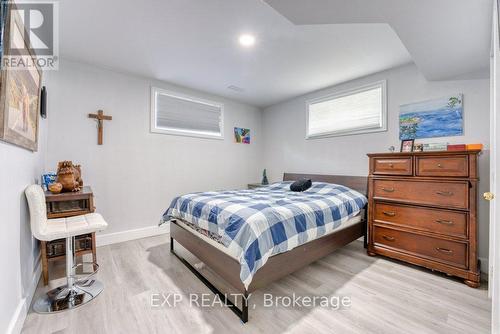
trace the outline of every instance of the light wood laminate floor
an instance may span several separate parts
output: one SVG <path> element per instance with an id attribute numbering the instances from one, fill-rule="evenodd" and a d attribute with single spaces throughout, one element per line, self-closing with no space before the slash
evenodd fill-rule
<path id="1" fill-rule="evenodd" d="M 204 308 L 189 305 L 188 293 L 205 293 L 211 296 L 210 292 L 179 260 L 169 253 L 169 236 L 158 236 L 98 248 L 98 260 L 101 268 L 97 278 L 105 284 L 105 290 L 95 301 L 71 311 L 52 315 L 41 315 L 30 312 L 24 324 L 23 333 L 73 333 L 84 334 L 113 333 L 338 333 L 489 333 L 491 308 L 484 282 L 481 289 L 472 289 L 457 280 L 451 279 L 443 275 L 379 257 L 368 257 L 360 242 L 356 241 L 321 260 L 253 294 L 250 300 L 249 322 L 244 324 L 228 309 L 217 306 Z M 264 292 L 276 296 L 290 296 L 294 293 L 303 296 L 347 296 L 351 298 L 352 307 L 340 310 L 322 307 L 294 308 L 287 307 L 269 308 L 263 307 Z M 183 294 L 184 298 L 176 307 L 151 307 L 152 294 L 167 294 L 175 292 Z M 50 287 L 54 287 L 62 283 L 63 279 L 51 281 Z M 176 248 L 183 256 L 189 256 L 176 243 Z M 203 273 L 215 279 L 207 268 L 202 268 Z M 47 290 L 39 285 L 37 295 Z M 63 264 L 54 270 L 63 272 Z"/>

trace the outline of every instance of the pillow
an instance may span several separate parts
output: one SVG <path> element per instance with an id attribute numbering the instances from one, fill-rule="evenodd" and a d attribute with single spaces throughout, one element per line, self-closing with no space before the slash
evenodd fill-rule
<path id="1" fill-rule="evenodd" d="M 308 189 L 312 186 L 312 182 L 311 179 L 302 179 L 294 182 L 290 185 L 290 190 L 296 192 L 302 192 Z"/>

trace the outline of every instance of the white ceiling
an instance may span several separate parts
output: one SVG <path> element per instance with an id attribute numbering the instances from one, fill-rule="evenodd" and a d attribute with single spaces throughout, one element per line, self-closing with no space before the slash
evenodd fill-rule
<path id="1" fill-rule="evenodd" d="M 60 4 L 60 42 L 61 56 L 72 59 L 171 82 L 213 93 L 262 107 L 340 82 L 410 62 L 410 56 L 392 29 L 386 24 L 322 26 L 299 27 L 293 24 L 265 3 L 258 0 L 155 0 L 139 1 L 109 0 L 105 1 L 93 0 L 80 1 L 62 0 Z M 238 35 L 245 32 L 256 34 L 256 46 L 247 50 L 238 44 Z M 231 85 L 241 87 L 245 92 L 235 92 L 226 88 Z"/>
<path id="2" fill-rule="evenodd" d="M 261 0 L 106 0 L 60 0 L 60 50 L 62 58 L 67 58 L 182 85 L 263 107 L 321 88 L 411 62 L 412 58 L 430 79 L 453 75 L 470 76 L 488 66 L 488 59 L 484 60 L 484 40 L 489 38 L 483 10 L 491 0 L 469 0 L 480 3 L 479 9 L 466 7 L 474 16 L 471 20 L 478 28 L 455 16 L 456 4 L 447 9 L 447 15 L 439 17 L 442 13 L 423 14 L 416 1 L 390 0 L 322 0 L 268 0 L 277 11 Z M 375 18 L 370 18 L 368 2 L 397 1 L 390 6 L 406 8 L 401 19 L 392 12 L 391 20 L 385 18 L 384 10 Z M 246 49 L 237 44 L 240 33 L 256 34 L 257 42 L 253 48 Z M 434 31 L 429 27 L 439 18 L 440 31 Z M 295 25 L 307 23 L 332 22 L 345 24 Z M 245 90 L 239 93 L 228 89 L 231 84 Z M 436 2 L 470 2 L 467 0 L 432 0 Z M 397 35 L 395 29 L 411 51 L 411 56 Z M 418 18 L 408 19 L 412 9 Z M 465 28 L 470 29 L 465 32 L 465 46 L 462 40 Z M 409 25 L 405 28 L 404 20 L 409 20 Z M 396 30 L 393 20 L 400 24 Z M 322 15 L 322 10 L 333 15 Z M 448 61 L 442 61 L 444 52 Z M 397 5 L 404 2 L 414 5 Z M 355 15 L 359 11 L 365 15 Z M 448 65 L 443 72 L 443 64 Z"/>

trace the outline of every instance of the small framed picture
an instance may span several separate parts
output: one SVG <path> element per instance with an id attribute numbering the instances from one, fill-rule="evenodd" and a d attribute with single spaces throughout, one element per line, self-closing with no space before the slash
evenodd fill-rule
<path id="1" fill-rule="evenodd" d="M 422 152 L 423 150 L 423 144 L 419 143 L 418 144 L 414 144 L 414 151 L 417 152 Z"/>
<path id="2" fill-rule="evenodd" d="M 401 145 L 401 152 L 411 152 L 413 151 L 414 139 L 408 139 L 406 140 L 402 140 Z"/>

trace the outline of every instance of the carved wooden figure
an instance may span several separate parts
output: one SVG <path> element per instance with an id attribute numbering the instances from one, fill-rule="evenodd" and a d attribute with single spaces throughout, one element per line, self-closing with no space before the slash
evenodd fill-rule
<path id="1" fill-rule="evenodd" d="M 57 178 L 57 182 L 61 184 L 63 191 L 74 191 L 72 192 L 79 191 L 83 186 L 83 181 L 81 177 L 81 165 L 73 165 L 72 161 L 63 161 L 58 163 Z"/>

